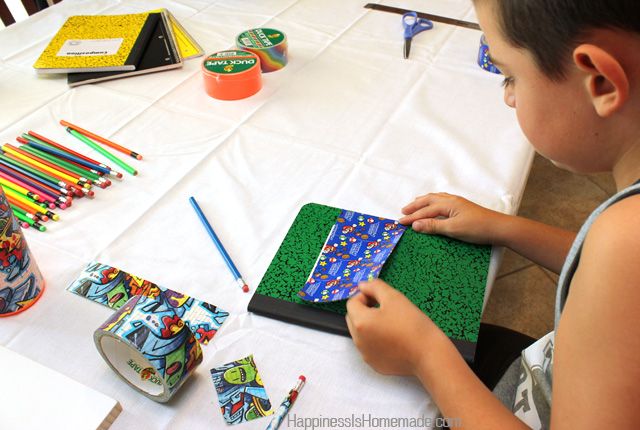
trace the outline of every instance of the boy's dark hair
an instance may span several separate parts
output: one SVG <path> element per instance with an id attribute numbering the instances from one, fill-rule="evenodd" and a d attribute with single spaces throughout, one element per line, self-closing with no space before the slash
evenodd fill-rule
<path id="1" fill-rule="evenodd" d="M 554 80 L 561 80 L 565 75 L 567 64 L 573 50 L 580 42 L 582 37 L 590 30 L 597 28 L 611 28 L 640 33 L 640 0 L 494 0 L 498 16 L 498 23 L 506 39 L 515 46 L 530 51 L 538 66 L 545 75 Z"/>

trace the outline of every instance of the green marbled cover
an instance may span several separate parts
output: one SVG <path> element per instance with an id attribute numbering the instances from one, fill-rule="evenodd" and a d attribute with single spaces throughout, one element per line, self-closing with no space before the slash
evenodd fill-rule
<path id="1" fill-rule="evenodd" d="M 491 251 L 490 246 L 479 246 L 443 237 L 420 234 L 408 228 L 383 268 L 380 277 L 403 293 L 435 322 L 450 338 L 476 342 L 479 328 Z M 297 294 L 304 284 L 341 209 L 312 203 L 302 207 L 257 288 L 256 293 L 291 302 L 315 307 L 344 315 L 346 311 L 346 301 L 321 304 L 305 302 Z"/>

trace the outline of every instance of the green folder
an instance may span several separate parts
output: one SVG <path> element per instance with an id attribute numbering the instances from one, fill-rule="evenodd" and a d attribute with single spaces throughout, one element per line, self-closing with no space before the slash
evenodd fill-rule
<path id="1" fill-rule="evenodd" d="M 490 246 L 479 246 L 440 236 L 423 234 L 407 229 L 380 273 L 379 277 L 403 293 L 438 325 L 453 341 L 467 361 L 473 361 L 480 323 L 491 252 Z M 346 312 L 346 301 L 326 303 L 313 303 L 302 300 L 297 293 L 304 286 L 331 229 L 342 209 L 313 203 L 308 203 L 301 208 L 261 281 L 248 306 L 248 311 L 280 320 L 333 333 L 349 336 L 344 316 Z"/>

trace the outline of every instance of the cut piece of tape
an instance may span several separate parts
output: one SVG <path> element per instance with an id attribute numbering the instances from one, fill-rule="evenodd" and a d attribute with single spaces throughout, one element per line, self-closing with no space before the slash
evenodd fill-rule
<path id="1" fill-rule="evenodd" d="M 490 56 L 489 51 L 489 47 L 483 34 L 480 39 L 479 49 L 477 61 L 479 66 L 483 69 L 496 74 L 501 74 L 501 72 L 493 63 Z"/>
<path id="2" fill-rule="evenodd" d="M 138 295 L 131 298 L 94 332 L 94 340 L 97 348 L 103 358 L 120 377 L 136 390 L 155 401 L 166 402 L 172 397 L 202 361 L 202 350 L 194 335 L 185 322 L 176 314 L 168 299 L 161 295 L 157 297 L 147 297 Z"/>
<path id="3" fill-rule="evenodd" d="M 229 315 L 227 312 L 211 304 L 161 286 L 111 266 L 97 262 L 90 262 L 80 275 L 67 289 L 73 293 L 114 309 L 120 309 L 132 296 L 141 295 L 153 298 L 164 297 L 172 307 L 174 311 L 189 327 L 198 341 L 203 344 L 207 344 L 213 337 Z"/>
<path id="4" fill-rule="evenodd" d="M 285 34 L 278 30 L 270 28 L 255 28 L 240 33 L 236 38 L 236 44 L 240 49 L 252 52 L 260 58 L 260 66 L 263 73 L 267 73 L 281 69 L 288 63 L 288 42 Z"/>

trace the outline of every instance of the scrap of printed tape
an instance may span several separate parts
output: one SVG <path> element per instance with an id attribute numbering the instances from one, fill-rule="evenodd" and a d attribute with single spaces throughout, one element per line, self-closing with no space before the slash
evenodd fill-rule
<path id="1" fill-rule="evenodd" d="M 286 35 L 279 30 L 268 28 L 255 28 L 240 33 L 236 38 L 237 50 L 227 50 L 214 53 L 207 57 L 202 64 L 202 69 L 206 91 L 209 96 L 222 100 L 236 100 L 248 97 L 258 92 L 262 87 L 262 73 L 268 73 L 282 69 L 288 63 L 288 43 Z"/>
<path id="2" fill-rule="evenodd" d="M 183 294 L 160 286 L 108 265 L 92 262 L 67 289 L 76 294 L 117 310 L 114 314 L 94 332 L 94 339 L 97 349 L 108 364 L 122 379 L 139 392 L 158 402 L 167 402 L 188 378 L 202 361 L 202 351 L 200 344 L 207 344 L 230 314 L 218 307 Z"/>
<path id="3" fill-rule="evenodd" d="M 501 74 L 501 72 L 494 64 L 491 60 L 489 52 L 489 47 L 483 34 L 480 39 L 480 43 L 477 61 L 479 66 L 483 69 L 492 73 Z"/>

